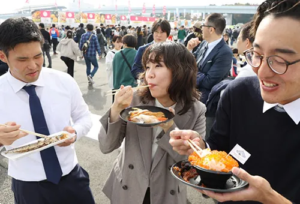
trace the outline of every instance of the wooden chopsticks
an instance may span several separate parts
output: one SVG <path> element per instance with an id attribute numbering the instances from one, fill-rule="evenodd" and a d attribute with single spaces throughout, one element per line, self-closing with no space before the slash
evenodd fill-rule
<path id="1" fill-rule="evenodd" d="M 201 156 L 199 152 L 203 151 L 202 150 L 198 145 L 195 144 L 197 143 L 195 143 L 191 140 L 189 138 L 188 142 L 190 146 L 193 150 L 193 151 L 197 153 L 197 154 L 201 159 Z"/>
<path id="2" fill-rule="evenodd" d="M 106 96 L 111 96 L 116 94 L 120 89 L 115 89 L 117 90 L 111 90 L 107 91 Z M 137 89 L 150 87 L 150 85 L 147 85 L 143 86 L 138 86 L 133 88 L 133 90 L 137 90 Z"/>
<path id="3" fill-rule="evenodd" d="M 20 131 L 33 135 L 43 138 L 47 138 L 47 136 L 39 133 L 32 132 L 27 130 L 19 129 Z M 2 126 L 9 127 L 7 125 L 1 124 L 0 125 Z"/>

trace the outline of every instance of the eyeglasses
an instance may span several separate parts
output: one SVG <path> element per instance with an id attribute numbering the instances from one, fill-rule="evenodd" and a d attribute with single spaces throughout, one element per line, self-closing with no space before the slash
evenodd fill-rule
<path id="1" fill-rule="evenodd" d="M 209 27 L 216 28 L 213 26 L 207 25 L 206 26 L 203 22 L 201 26 L 204 27 Z"/>
<path id="2" fill-rule="evenodd" d="M 292 65 L 296 63 L 300 62 L 300 59 L 293 62 L 289 62 L 281 57 L 276 55 L 271 55 L 273 56 L 266 57 L 266 60 L 268 65 L 271 70 L 277 74 L 281 75 L 286 73 L 288 66 Z M 262 61 L 265 56 L 261 55 L 253 50 L 253 48 L 250 49 L 245 51 L 244 54 L 245 57 L 248 64 L 255 68 L 259 68 L 261 66 L 262 62 Z"/>

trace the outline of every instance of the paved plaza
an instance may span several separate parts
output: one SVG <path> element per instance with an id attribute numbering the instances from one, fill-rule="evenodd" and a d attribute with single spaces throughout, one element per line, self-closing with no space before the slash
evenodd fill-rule
<path id="1" fill-rule="evenodd" d="M 97 135 L 100 128 L 100 123 L 98 122 L 101 116 L 108 110 L 111 105 L 111 96 L 105 97 L 106 93 L 109 89 L 107 81 L 107 77 L 105 69 L 105 59 L 101 59 L 99 62 L 99 69 L 94 78 L 95 83 L 93 86 L 89 86 L 85 71 L 86 69 L 84 60 L 80 60 L 75 63 L 75 71 L 74 76 L 82 92 L 84 98 L 92 114 L 93 122 L 93 127 L 86 137 L 81 138 L 80 140 L 76 142 L 76 150 L 79 162 L 89 173 L 91 182 L 91 188 L 97 204 L 109 204 L 109 201 L 102 192 L 102 189 L 106 179 L 110 172 L 114 161 L 119 151 L 115 151 L 110 154 L 104 155 L 100 151 L 97 139 Z M 13 195 L 10 186 L 11 180 L 7 175 L 7 160 L 0 156 L 0 204 L 14 204 Z M 213 204 L 214 202 L 210 199 L 204 199 L 201 194 L 188 186 L 188 199 L 191 204 Z M 59 70 L 65 72 L 67 68 L 63 62 L 60 59 L 59 55 L 52 57 L 53 63 L 53 69 Z M 159 204 L 163 203 L 155 203 Z"/>

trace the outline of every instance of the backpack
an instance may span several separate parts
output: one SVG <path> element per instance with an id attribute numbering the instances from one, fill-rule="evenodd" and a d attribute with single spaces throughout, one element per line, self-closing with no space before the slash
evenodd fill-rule
<path id="1" fill-rule="evenodd" d="M 82 49 L 83 53 L 85 54 L 87 51 L 90 43 L 91 37 L 94 35 L 92 34 L 91 34 L 88 40 L 83 44 Z"/>

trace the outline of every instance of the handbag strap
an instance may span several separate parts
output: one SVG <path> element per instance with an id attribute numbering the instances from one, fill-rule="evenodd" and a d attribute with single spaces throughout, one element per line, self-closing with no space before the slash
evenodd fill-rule
<path id="1" fill-rule="evenodd" d="M 124 54 L 122 50 L 120 51 L 123 58 L 127 64 L 130 71 L 131 71 L 131 67 Z"/>

